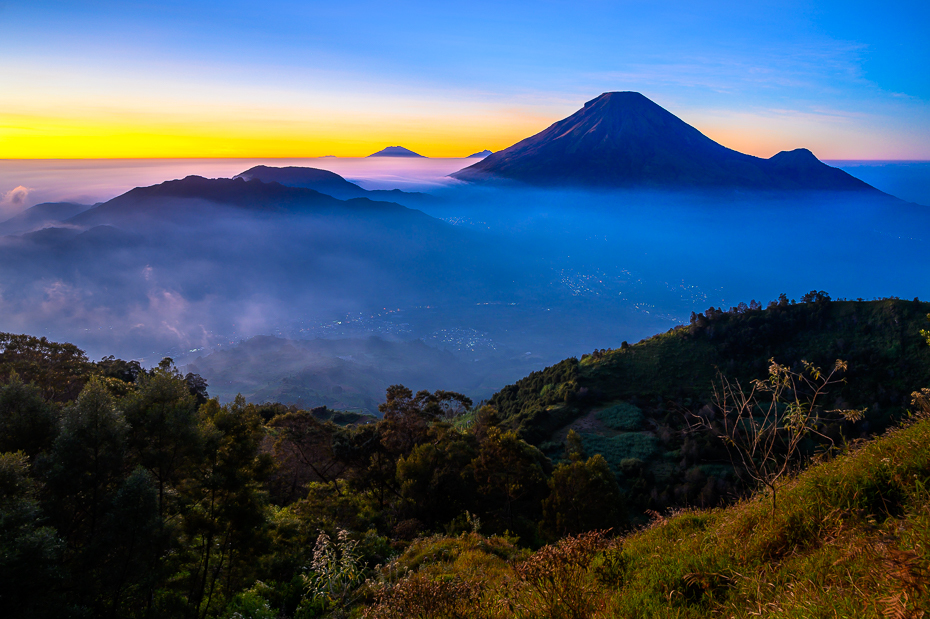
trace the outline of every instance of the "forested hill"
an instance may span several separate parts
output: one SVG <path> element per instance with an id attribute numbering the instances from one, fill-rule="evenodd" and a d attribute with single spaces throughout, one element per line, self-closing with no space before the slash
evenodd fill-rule
<path id="1" fill-rule="evenodd" d="M 489 400 L 503 418 L 534 444 L 547 441 L 553 432 L 584 413 L 621 399 L 664 417 L 668 411 L 698 409 L 711 401 L 717 371 L 748 386 L 749 380 L 766 377 L 771 359 L 784 365 L 799 366 L 804 359 L 824 368 L 841 358 L 849 363 L 845 384 L 833 392 L 834 397 L 856 407 L 869 406 L 868 424 L 887 424 L 889 416 L 903 411 L 912 391 L 930 382 L 930 352 L 919 331 L 929 326 L 930 303 L 892 299 L 873 301 L 832 301 L 824 293 L 812 293 L 797 304 L 784 297 L 764 309 L 756 303 L 723 310 L 715 308 L 693 315 L 689 324 L 618 349 L 597 350 L 578 359 L 570 358 L 503 388 Z"/>
<path id="2" fill-rule="evenodd" d="M 872 301 L 831 301 L 827 294 L 811 292 L 798 304 L 783 297 L 764 309 L 756 302 L 725 311 L 713 308 L 692 316 L 690 323 L 634 344 L 568 359 L 502 389 L 490 399 L 504 423 L 552 458 L 564 453 L 566 436 L 574 429 L 588 454 L 601 453 L 607 460 L 636 510 L 657 509 L 683 503 L 713 505 L 740 486 L 723 443 L 691 430 L 692 423 L 717 411 L 714 391 L 724 377 L 749 391 L 753 379 L 767 379 L 771 360 L 800 372 L 805 361 L 827 371 L 840 359 L 847 362 L 848 370 L 837 375 L 843 380 L 830 388 L 822 401 L 824 409 L 866 409 L 864 418 L 857 423 L 839 422 L 824 425 L 823 432 L 836 443 L 878 432 L 905 414 L 913 392 L 930 383 L 930 350 L 920 332 L 928 326 L 929 303 L 891 299 Z M 811 453 L 818 447 L 808 443 Z"/>

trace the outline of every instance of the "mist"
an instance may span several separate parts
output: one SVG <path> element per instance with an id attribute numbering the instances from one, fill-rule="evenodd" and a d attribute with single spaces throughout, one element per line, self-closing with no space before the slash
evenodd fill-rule
<path id="1" fill-rule="evenodd" d="M 381 389 L 393 381 L 429 389 L 455 389 L 479 399 L 536 369 L 595 349 L 619 347 L 687 322 L 691 313 L 756 300 L 764 304 L 784 293 L 796 300 L 810 290 L 825 290 L 835 298 L 930 297 L 929 209 L 889 197 L 867 198 L 850 193 L 802 193 L 565 191 L 441 184 L 433 176 L 450 164 L 354 163 L 404 175 L 419 190 L 433 181 L 432 200 L 414 208 L 363 199 L 340 201 L 311 191 L 252 181 L 194 181 L 136 191 L 58 222 L 0 237 L 0 330 L 27 333 L 78 344 L 94 359 L 111 354 L 153 365 L 167 355 L 200 371 L 225 399 L 241 391 L 255 398 L 278 398 L 371 411 Z M 415 359 L 430 359 L 428 373 Z M 229 177 L 245 169 L 237 162 Z M 248 341 L 258 335 L 277 339 Z"/>

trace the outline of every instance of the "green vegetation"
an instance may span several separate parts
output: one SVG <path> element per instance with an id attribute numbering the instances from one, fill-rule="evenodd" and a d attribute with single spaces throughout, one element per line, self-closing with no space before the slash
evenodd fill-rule
<path id="1" fill-rule="evenodd" d="M 74 346 L 0 333 L 0 606 L 8 617 L 232 618 L 401 617 L 536 618 L 770 616 L 918 617 L 929 609 L 930 458 L 930 346 L 921 335 L 928 306 L 894 299 L 867 303 L 832 302 L 814 292 L 797 305 L 784 300 L 763 311 L 758 304 L 694 317 L 692 324 L 637 344 L 565 361 L 505 388 L 483 407 L 455 392 L 387 388 L 380 419 L 337 411 L 211 400 L 201 376 L 180 374 L 168 358 L 153 369 L 110 357 L 92 363 Z M 879 376 L 855 368 L 856 358 Z"/>
<path id="2" fill-rule="evenodd" d="M 627 402 L 620 402 L 602 410 L 596 413 L 596 418 L 608 428 L 613 430 L 622 431 L 635 431 L 641 428 L 644 420 L 642 410 L 635 406 Z"/>
<path id="3" fill-rule="evenodd" d="M 503 423 L 554 460 L 563 456 L 566 432 L 573 430 L 582 436 L 588 453 L 602 453 L 627 494 L 627 507 L 634 520 L 645 522 L 645 513 L 687 505 L 713 506 L 745 491 L 751 479 L 732 468 L 732 455 L 711 427 L 696 431 L 702 420 L 720 420 L 720 403 L 715 401 L 715 385 L 722 374 L 734 388 L 751 387 L 751 381 L 767 376 L 772 361 L 791 371 L 804 373 L 805 361 L 815 367 L 832 368 L 838 358 L 847 364 L 823 398 L 823 410 L 866 410 L 864 417 L 856 421 L 823 418 L 797 448 L 807 457 L 823 446 L 879 433 L 906 414 L 910 393 L 930 383 L 930 350 L 920 333 L 927 323 L 928 303 L 890 299 L 869 302 L 831 301 L 825 293 L 813 291 L 796 303 L 783 296 L 765 309 L 755 302 L 725 311 L 713 308 L 692 316 L 690 324 L 614 350 L 598 350 L 579 359 L 568 359 L 504 388 L 489 401 L 498 410 Z"/>
<path id="4" fill-rule="evenodd" d="M 617 539 L 596 532 L 564 539 L 529 556 L 515 551 L 488 553 L 481 544 L 501 544 L 501 540 L 486 540 L 474 534 L 420 540 L 380 573 L 376 602 L 364 615 L 371 618 L 406 616 L 439 617 L 700 617 L 719 616 L 826 617 L 919 617 L 930 611 L 930 503 L 930 418 L 926 414 L 883 437 L 850 446 L 844 454 L 814 466 L 790 481 L 783 490 L 783 500 L 774 520 L 765 495 L 755 495 L 730 507 L 704 511 L 684 510 L 667 517 L 657 515 L 645 529 Z M 456 614 L 452 600 L 464 597 L 470 610 Z M 403 603 L 404 615 L 396 614 L 396 604 Z"/>
<path id="5" fill-rule="evenodd" d="M 579 434 L 585 446 L 586 452 L 591 453 L 602 454 L 617 472 L 622 471 L 622 464 L 623 460 L 636 459 L 642 461 L 652 458 L 656 454 L 657 446 L 657 440 L 648 433 L 640 433 L 629 432 L 611 436 L 596 434 Z"/>

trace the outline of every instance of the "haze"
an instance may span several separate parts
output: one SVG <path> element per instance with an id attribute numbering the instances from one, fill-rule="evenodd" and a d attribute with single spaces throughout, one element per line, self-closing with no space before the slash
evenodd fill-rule
<path id="1" fill-rule="evenodd" d="M 433 201 L 397 211 L 413 229 L 373 214 L 348 219 L 300 211 L 276 214 L 175 200 L 106 217 L 5 239 L 0 244 L 4 330 L 33 333 L 79 344 L 95 358 L 111 354 L 152 364 L 169 355 L 216 381 L 215 393 L 229 399 L 239 390 L 253 397 L 374 411 L 379 391 L 395 380 L 420 388 L 454 388 L 484 398 L 504 384 L 566 357 L 635 341 L 687 321 L 692 311 L 775 299 L 782 291 L 794 299 L 811 290 L 826 290 L 837 298 L 930 297 L 923 271 L 930 262 L 930 214 L 920 205 L 832 195 L 713 195 L 672 192 L 543 190 L 469 187 L 440 176 L 469 163 L 463 160 L 327 160 L 298 161 L 354 174 L 367 187 L 431 188 Z M 105 192 L 182 171 L 234 176 L 256 161 L 205 161 L 16 163 L 37 188 L 30 196 L 107 198 Z M 910 179 L 905 185 L 919 187 L 926 179 L 926 164 L 898 166 L 885 163 L 867 169 Z M 283 348 L 281 339 L 237 349 L 238 343 L 257 334 L 305 342 L 310 348 Z M 435 358 L 427 372 L 421 361 L 444 349 L 450 356 Z M 335 348 L 311 343 L 316 338 L 345 342 Z M 372 335 L 395 347 L 363 343 Z M 405 343 L 419 340 L 427 348 L 411 349 Z M 341 385 L 363 385 L 350 394 Z M 227 357 L 206 356 L 225 349 Z"/>

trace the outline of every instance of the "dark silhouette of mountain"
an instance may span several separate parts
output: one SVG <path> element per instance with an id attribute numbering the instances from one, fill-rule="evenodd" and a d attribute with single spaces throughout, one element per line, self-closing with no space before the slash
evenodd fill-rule
<path id="1" fill-rule="evenodd" d="M 483 158 L 488 156 L 492 154 L 492 151 L 486 149 L 486 150 L 481 151 L 470 155 L 466 158 Z"/>
<path id="2" fill-rule="evenodd" d="M 137 188 L 72 217 L 67 223 L 83 226 L 106 225 L 126 226 L 130 228 L 149 225 L 153 222 L 166 222 L 180 218 L 206 213 L 213 207 L 235 208 L 256 214 L 359 215 L 370 217 L 389 215 L 398 219 L 439 222 L 421 212 L 390 202 L 375 201 L 365 198 L 355 198 L 343 201 L 309 188 L 289 187 L 276 182 L 266 183 L 256 179 L 208 179 L 197 176 L 189 176 L 180 180 L 167 181 L 158 185 Z"/>
<path id="3" fill-rule="evenodd" d="M 0 235 L 19 234 L 54 226 L 92 207 L 91 206 L 75 203 L 64 202 L 60 203 L 43 203 L 35 205 L 1 223 L 0 224 Z"/>
<path id="4" fill-rule="evenodd" d="M 341 200 L 365 197 L 375 200 L 389 201 L 407 205 L 417 205 L 433 201 L 433 196 L 416 192 L 404 192 L 398 189 L 388 190 L 366 190 L 335 173 L 320 169 L 294 166 L 286 167 L 261 166 L 252 167 L 235 177 L 250 180 L 256 179 L 266 183 L 276 182 L 286 186 L 308 188 Z"/>
<path id="5" fill-rule="evenodd" d="M 389 146 L 379 151 L 368 156 L 369 157 L 425 157 L 401 146 Z"/>
<path id="6" fill-rule="evenodd" d="M 315 168 L 294 166 L 282 167 L 275 167 L 260 165 L 251 168 L 233 177 L 248 180 L 256 179 L 265 183 L 276 182 L 286 186 L 308 188 L 339 199 L 345 199 L 359 197 L 366 197 L 367 192 L 357 185 L 346 180 L 338 174 L 325 170 Z"/>
<path id="7" fill-rule="evenodd" d="M 671 188 L 735 188 L 759 190 L 849 190 L 882 193 L 841 170 L 823 164 L 810 151 L 803 149 L 779 153 L 768 160 L 748 155 L 723 147 L 638 92 L 610 92 L 588 101 L 581 110 L 541 132 L 451 175 L 457 179 L 476 182 L 500 180 L 545 186 L 581 186 Z"/>

